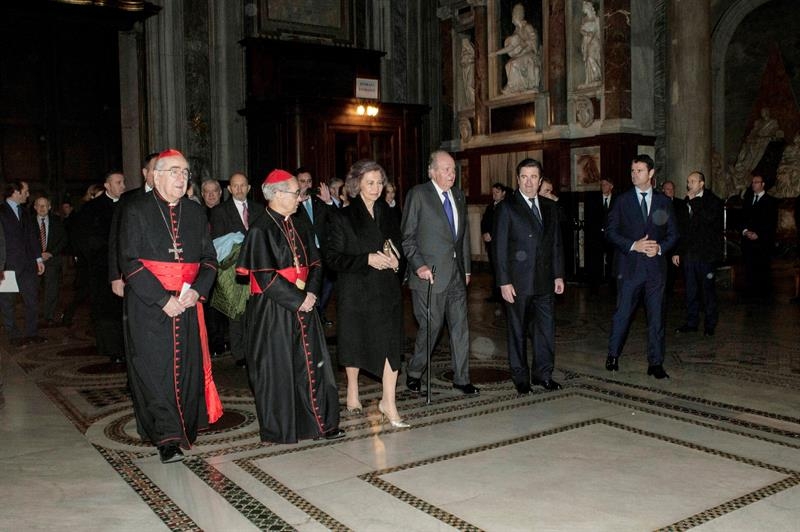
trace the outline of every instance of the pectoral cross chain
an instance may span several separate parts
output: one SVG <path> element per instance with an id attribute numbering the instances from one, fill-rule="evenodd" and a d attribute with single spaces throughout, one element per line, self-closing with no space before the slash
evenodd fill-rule
<path id="1" fill-rule="evenodd" d="M 176 244 L 178 243 L 173 243 L 173 248 L 168 249 L 168 253 L 169 252 L 174 254 L 174 259 L 179 261 L 180 257 L 181 252 L 182 254 L 182 249 Z"/>

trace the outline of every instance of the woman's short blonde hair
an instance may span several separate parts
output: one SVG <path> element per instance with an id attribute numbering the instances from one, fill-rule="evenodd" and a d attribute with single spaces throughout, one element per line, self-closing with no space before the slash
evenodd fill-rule
<path id="1" fill-rule="evenodd" d="M 347 193 L 349 197 L 354 198 L 359 194 L 361 180 L 366 173 L 374 171 L 379 171 L 382 179 L 382 184 L 386 184 L 387 180 L 387 176 L 384 169 L 375 161 L 366 159 L 362 159 L 353 164 L 346 178 L 345 187 Z"/>

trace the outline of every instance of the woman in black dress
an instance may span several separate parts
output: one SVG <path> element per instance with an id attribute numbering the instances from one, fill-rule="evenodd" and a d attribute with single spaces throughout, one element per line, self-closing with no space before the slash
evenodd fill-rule
<path id="1" fill-rule="evenodd" d="M 396 384 L 401 362 L 403 344 L 401 284 L 396 272 L 399 267 L 401 233 L 397 218 L 389 213 L 388 205 L 380 199 L 387 176 L 381 166 L 370 160 L 362 160 L 355 163 L 348 174 L 345 187 L 351 199 L 349 205 L 336 213 L 329 231 L 326 252 L 327 265 L 338 273 L 336 289 L 338 353 L 339 361 L 346 367 L 347 381 L 347 408 L 350 413 L 360 413 L 362 409 L 359 399 L 358 378 L 360 369 L 382 377 L 383 393 L 378 408 L 394 427 L 407 427 L 398 414 L 395 399 Z"/>

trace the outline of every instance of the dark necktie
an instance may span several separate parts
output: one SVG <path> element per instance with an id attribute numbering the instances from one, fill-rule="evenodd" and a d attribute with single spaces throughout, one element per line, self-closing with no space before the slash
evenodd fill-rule
<path id="1" fill-rule="evenodd" d="M 442 192 L 443 200 L 443 206 L 454 240 L 456 240 L 456 230 L 455 226 L 453 209 L 452 205 L 449 200 L 447 191 Z"/>
<path id="2" fill-rule="evenodd" d="M 22 220 L 21 219 L 23 213 L 23 209 L 22 205 L 17 204 L 17 214 L 18 220 Z"/>
<path id="3" fill-rule="evenodd" d="M 754 197 L 753 204 L 751 205 L 755 206 L 759 200 L 759 195 L 755 195 Z"/>
<path id="4" fill-rule="evenodd" d="M 647 205 L 646 200 L 647 192 L 640 192 L 641 196 L 642 196 L 641 205 L 642 214 L 645 222 L 647 221 L 648 213 Z"/>
<path id="5" fill-rule="evenodd" d="M 246 230 L 249 229 L 249 214 L 248 209 L 246 201 L 244 204 L 243 202 L 242 218 L 244 227 Z"/>
<path id="6" fill-rule="evenodd" d="M 535 217 L 540 224 L 542 224 L 542 219 L 541 214 L 537 206 L 534 198 L 530 199 L 531 205 L 531 209 Z"/>
<path id="7" fill-rule="evenodd" d="M 42 252 L 46 250 L 47 237 L 46 236 L 46 229 L 43 217 L 41 220 L 40 218 L 40 240 Z"/>
<path id="8" fill-rule="evenodd" d="M 604 197 L 603 200 L 604 209 L 607 211 L 609 207 L 608 198 L 609 197 Z"/>

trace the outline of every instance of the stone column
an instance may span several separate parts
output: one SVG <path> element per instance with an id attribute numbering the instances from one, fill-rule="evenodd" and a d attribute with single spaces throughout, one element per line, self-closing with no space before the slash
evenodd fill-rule
<path id="1" fill-rule="evenodd" d="M 632 117 L 631 68 L 631 0 L 606 0 L 602 12 L 604 16 L 604 26 L 603 30 L 604 42 L 604 76 L 605 119 L 624 119 Z"/>
<path id="2" fill-rule="evenodd" d="M 146 89 L 143 84 L 141 53 L 142 27 L 141 23 L 137 23 L 133 30 L 120 32 L 118 38 L 119 47 L 120 99 L 122 152 L 123 169 L 127 188 L 135 188 L 141 186 L 143 179 L 141 172 L 141 162 L 143 158 L 143 139 L 146 139 L 146 124 L 142 124 L 143 115 L 141 107 L 145 101 L 143 93 Z"/>
<path id="3" fill-rule="evenodd" d="M 550 95 L 550 112 L 549 123 L 553 125 L 567 124 L 567 97 L 566 52 L 567 45 L 566 30 L 565 0 L 549 0 L 549 39 L 547 44 L 548 48 L 549 67 L 548 72 L 548 88 Z"/>
<path id="4" fill-rule="evenodd" d="M 707 187 L 711 188 L 711 53 L 710 0 L 670 0 L 667 5 L 667 22 L 669 34 L 668 49 L 667 107 L 666 172 L 662 177 L 675 182 L 677 195 L 683 196 L 687 176 L 692 170 L 699 169 L 705 173 Z"/>
<path id="5" fill-rule="evenodd" d="M 476 53 L 475 62 L 475 122 L 474 135 L 485 135 L 489 133 L 489 109 L 487 103 L 489 99 L 488 94 L 488 67 L 487 44 L 488 40 L 487 11 L 485 4 L 481 3 L 473 7 L 475 24 L 475 49 Z"/>

